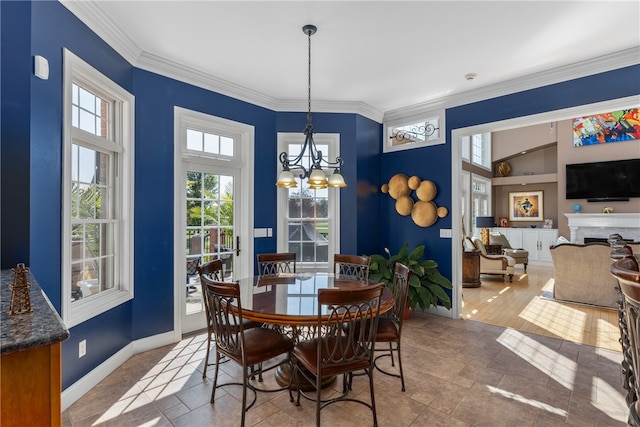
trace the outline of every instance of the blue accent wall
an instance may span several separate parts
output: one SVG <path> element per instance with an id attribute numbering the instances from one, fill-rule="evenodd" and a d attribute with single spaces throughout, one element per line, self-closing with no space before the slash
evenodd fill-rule
<path id="1" fill-rule="evenodd" d="M 190 85 L 153 73 L 136 69 L 134 73 L 134 92 L 136 96 L 136 144 L 135 183 L 136 203 L 135 226 L 135 297 L 133 301 L 132 324 L 133 340 L 173 330 L 174 282 L 173 254 L 174 164 L 174 105 L 223 118 L 249 124 L 255 127 L 255 169 L 252 178 L 256 196 L 256 203 L 249 207 L 254 209 L 255 223 L 274 227 L 275 202 L 262 194 L 271 191 L 275 178 L 268 180 L 259 178 L 266 175 L 275 176 L 275 163 L 262 161 L 274 158 L 275 134 L 274 129 L 275 115 L 273 111 Z M 258 197 L 265 198 L 258 202 Z"/>
<path id="2" fill-rule="evenodd" d="M 30 209 L 29 184 L 30 162 L 30 122 L 29 118 L 32 66 L 32 60 L 30 55 L 31 37 L 30 33 L 31 7 L 30 2 L 0 2 L 0 63 L 0 92 L 2 96 L 0 107 L 0 178 L 1 182 L 0 225 L 0 261 L 2 269 L 13 268 L 20 262 L 30 265 L 29 251 L 30 221 L 28 213 Z"/>
<path id="3" fill-rule="evenodd" d="M 59 313 L 61 309 L 61 260 L 62 220 L 61 216 L 62 184 L 63 48 L 68 49 L 122 87 L 132 92 L 132 66 L 58 2 L 47 1 L 43 2 L 32 2 L 31 23 L 24 31 L 31 36 L 31 47 L 24 54 L 30 57 L 37 54 L 46 58 L 49 63 L 49 80 L 36 78 L 30 69 L 31 97 L 30 123 L 31 129 L 31 169 L 30 180 L 31 210 L 30 269 Z M 95 317 L 70 330 L 71 338 L 62 344 L 63 388 L 68 387 L 131 341 L 131 301 L 108 312 Z M 80 339 L 87 339 L 87 355 L 81 359 L 77 358 Z"/>
<path id="4" fill-rule="evenodd" d="M 439 237 L 439 229 L 444 228 L 451 228 L 451 217 L 440 218 L 430 227 L 420 227 L 415 224 L 410 216 L 401 216 L 396 213 L 394 200 L 387 194 L 382 194 L 381 212 L 382 228 L 380 247 L 376 253 L 384 254 L 383 249 L 388 248 L 392 254 L 397 253 L 406 241 L 411 249 L 420 244 L 425 244 L 424 259 L 434 259 L 438 264 L 440 272 L 451 279 L 452 260 L 451 255 L 451 239 L 443 239 Z M 392 176 L 398 173 L 403 173 L 410 177 L 417 176 L 422 180 L 430 180 L 434 182 L 437 188 L 437 193 L 433 201 L 438 207 L 443 206 L 450 210 L 451 202 L 451 154 L 450 141 L 445 144 L 409 150 L 386 153 L 382 155 L 381 184 L 387 183 Z"/>
<path id="5" fill-rule="evenodd" d="M 356 195 L 356 214 L 357 246 L 355 254 L 365 254 L 380 253 L 380 248 L 382 224 L 380 212 L 382 195 L 380 191 L 381 177 L 381 166 L 380 162 L 382 149 L 382 125 L 376 122 L 361 116 L 356 116 L 357 176 L 356 181 L 349 181 L 350 185 L 355 185 Z M 342 212 L 347 212 L 342 206 Z"/>

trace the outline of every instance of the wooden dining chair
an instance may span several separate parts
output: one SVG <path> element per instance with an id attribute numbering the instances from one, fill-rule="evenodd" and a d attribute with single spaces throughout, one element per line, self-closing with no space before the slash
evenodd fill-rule
<path id="1" fill-rule="evenodd" d="M 321 409 L 335 402 L 347 401 L 359 403 L 370 408 L 373 414 L 373 425 L 377 427 L 377 418 L 374 393 L 373 374 L 373 360 L 375 331 L 378 324 L 378 315 L 384 284 L 378 284 L 350 289 L 319 289 L 318 294 L 318 309 L 316 330 L 320 335 L 310 340 L 299 342 L 292 350 L 294 365 L 293 378 L 297 391 L 296 405 L 300 405 L 300 396 L 316 401 L 316 425 L 320 427 L 320 415 Z M 364 371 L 369 376 L 370 402 L 348 397 L 346 379 L 349 372 Z M 343 394 L 326 400 L 321 400 L 322 377 L 343 375 Z M 307 395 L 299 386 L 301 376 L 314 386 L 316 393 L 315 399 Z M 290 388 L 290 401 L 294 401 L 293 394 Z"/>
<path id="2" fill-rule="evenodd" d="M 202 290 L 202 294 L 205 310 L 205 314 L 207 326 L 207 347 L 203 372 L 202 377 L 206 378 L 207 367 L 215 364 L 209 362 L 210 351 L 214 330 L 211 316 L 209 311 L 205 288 L 203 280 L 203 276 L 210 280 L 218 282 L 224 282 L 223 277 L 223 262 L 218 259 L 209 262 L 197 267 L 197 273 L 199 274 Z M 243 319 L 243 323 L 244 329 L 248 329 L 262 326 L 262 324 L 251 320 L 247 320 Z"/>
<path id="3" fill-rule="evenodd" d="M 623 357 L 630 361 L 631 376 L 625 377 L 628 382 L 628 398 L 629 408 L 628 425 L 640 427 L 640 406 L 638 398 L 640 395 L 640 382 L 637 375 L 640 371 L 640 268 L 638 260 L 635 256 L 621 258 L 615 262 L 610 266 L 610 271 L 617 280 L 623 295 L 623 305 L 626 318 L 626 335 L 620 338 L 628 340 L 628 345 L 626 349 L 623 345 Z"/>
<path id="4" fill-rule="evenodd" d="M 339 254 L 334 254 L 334 266 L 333 271 L 338 278 L 342 277 L 359 280 L 364 282 L 368 281 L 370 261 L 370 256 L 363 256 Z"/>
<path id="5" fill-rule="evenodd" d="M 267 275 L 275 275 L 283 273 L 296 273 L 296 253 L 264 253 L 257 255 L 258 271 L 260 276 Z"/>
<path id="6" fill-rule="evenodd" d="M 394 295 L 394 305 L 392 309 L 380 317 L 375 336 L 376 347 L 375 352 L 386 352 L 374 358 L 374 365 L 381 373 L 401 379 L 402 392 L 406 391 L 403 373 L 401 353 L 401 343 L 402 327 L 405 308 L 408 301 L 408 295 L 409 283 L 412 273 L 409 267 L 396 261 L 394 268 L 394 274 L 392 284 L 392 291 Z M 395 366 L 394 356 L 394 352 L 397 352 L 399 374 L 392 373 L 381 368 L 377 365 L 377 360 L 383 357 L 391 356 L 391 366 Z M 389 343 L 389 348 L 381 348 L 376 345 L 379 343 Z"/>
<path id="7" fill-rule="evenodd" d="M 232 385 L 241 385 L 243 389 L 242 402 L 241 426 L 244 426 L 246 412 L 256 403 L 257 391 L 269 392 L 283 390 L 291 385 L 271 390 L 257 388 L 249 380 L 255 373 L 250 367 L 258 366 L 261 374 L 285 363 L 290 363 L 290 352 L 294 345 L 292 339 L 274 330 L 265 328 L 258 328 L 244 329 L 239 284 L 211 280 L 203 276 L 202 281 L 206 296 L 208 309 L 212 322 L 216 346 L 216 364 L 210 403 L 214 405 L 216 388 Z M 234 382 L 218 384 L 218 377 L 220 360 L 223 355 L 243 367 L 242 383 Z M 263 363 L 285 354 L 288 356 L 264 369 Z M 254 394 L 253 400 L 247 407 L 247 389 L 251 389 Z"/>

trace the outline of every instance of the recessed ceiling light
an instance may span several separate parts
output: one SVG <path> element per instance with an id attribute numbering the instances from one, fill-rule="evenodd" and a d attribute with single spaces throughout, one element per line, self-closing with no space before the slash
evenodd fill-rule
<path id="1" fill-rule="evenodd" d="M 477 74 L 475 73 L 468 73 L 464 75 L 464 78 L 469 81 L 474 80 L 476 78 Z"/>
<path id="2" fill-rule="evenodd" d="M 524 155 L 526 154 L 526 151 L 522 151 L 521 154 Z"/>

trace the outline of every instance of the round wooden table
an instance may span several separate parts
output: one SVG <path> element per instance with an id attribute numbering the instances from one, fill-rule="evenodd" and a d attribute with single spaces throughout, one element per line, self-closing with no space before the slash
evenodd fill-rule
<path id="1" fill-rule="evenodd" d="M 239 280 L 243 318 L 276 326 L 284 333 L 288 334 L 296 341 L 309 338 L 309 331 L 313 331 L 318 321 L 318 290 L 328 288 L 350 289 L 372 285 L 378 283 L 372 281 L 364 282 L 342 277 L 337 277 L 333 274 L 324 272 L 308 272 L 306 273 L 286 273 L 275 276 L 255 276 Z M 393 308 L 394 300 L 392 291 L 385 287 L 382 294 L 380 306 L 380 315 Z M 290 383 L 291 374 L 288 365 L 282 365 L 276 372 L 276 379 L 280 385 L 284 386 Z M 323 382 L 323 386 L 331 383 L 334 378 L 332 377 Z M 301 385 L 301 389 L 306 390 L 306 386 Z"/>

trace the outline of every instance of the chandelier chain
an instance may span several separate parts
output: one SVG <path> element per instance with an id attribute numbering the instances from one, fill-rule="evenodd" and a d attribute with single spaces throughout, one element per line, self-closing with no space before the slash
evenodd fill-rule
<path id="1" fill-rule="evenodd" d="M 311 37 L 312 33 L 313 32 L 309 31 L 307 32 L 308 38 L 308 119 L 310 122 L 311 118 Z"/>

